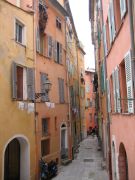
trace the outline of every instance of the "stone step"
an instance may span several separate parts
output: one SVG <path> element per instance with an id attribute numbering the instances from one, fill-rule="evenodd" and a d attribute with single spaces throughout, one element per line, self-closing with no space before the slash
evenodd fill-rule
<path id="1" fill-rule="evenodd" d="M 61 164 L 65 166 L 72 162 L 72 160 L 70 159 L 63 159 L 62 161 L 61 159 Z"/>

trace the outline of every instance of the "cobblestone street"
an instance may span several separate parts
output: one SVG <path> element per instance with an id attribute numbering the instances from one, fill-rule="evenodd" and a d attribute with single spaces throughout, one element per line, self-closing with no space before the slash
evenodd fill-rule
<path id="1" fill-rule="evenodd" d="M 55 178 L 53 179 L 58 180 L 108 180 L 108 176 L 106 170 L 103 170 L 101 166 L 102 158 L 101 151 L 97 151 L 98 146 L 96 137 L 89 137 L 83 141 L 80 145 L 79 152 L 76 159 L 72 161 L 72 163 L 66 166 L 64 166 L 60 167 L 58 176 Z"/>

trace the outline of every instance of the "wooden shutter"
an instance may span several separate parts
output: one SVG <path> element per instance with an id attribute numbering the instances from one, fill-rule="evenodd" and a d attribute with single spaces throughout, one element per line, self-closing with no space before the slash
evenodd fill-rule
<path id="1" fill-rule="evenodd" d="M 119 81 L 120 83 L 119 76 L 119 71 L 118 67 L 116 67 L 115 72 L 115 78 L 116 92 L 116 111 L 120 113 L 121 111 L 121 107 L 120 94 L 120 86 Z"/>
<path id="2" fill-rule="evenodd" d="M 59 43 L 59 63 L 62 64 L 62 44 Z"/>
<path id="3" fill-rule="evenodd" d="M 104 24 L 103 28 L 103 32 L 104 40 L 104 45 L 105 53 L 105 57 L 107 54 L 107 44 L 106 31 L 106 26 Z"/>
<path id="4" fill-rule="evenodd" d="M 130 113 L 134 113 L 134 101 L 132 100 L 129 99 L 133 99 L 134 95 L 133 97 L 133 86 L 132 71 L 132 66 L 131 59 L 131 55 L 130 50 L 125 56 L 125 64 L 126 78 L 127 92 L 128 106 L 128 112 Z"/>
<path id="5" fill-rule="evenodd" d="M 52 54 L 53 41 L 51 36 L 47 36 L 48 42 L 48 57 L 51 58 L 52 58 L 53 52 Z"/>
<path id="6" fill-rule="evenodd" d="M 114 102 L 114 112 L 117 112 L 116 107 L 116 84 L 115 75 L 115 71 L 112 72 L 113 88 L 113 92 Z"/>
<path id="7" fill-rule="evenodd" d="M 109 6 L 108 18 L 109 26 L 109 33 L 110 41 L 110 45 L 112 42 L 112 36 L 111 23 L 111 10 Z"/>
<path id="8" fill-rule="evenodd" d="M 59 99 L 60 103 L 64 103 L 64 80 L 60 78 L 58 78 L 59 88 Z"/>
<path id="9" fill-rule="evenodd" d="M 17 99 L 17 65 L 14 61 L 12 64 L 12 97 L 13 99 Z"/>
<path id="10" fill-rule="evenodd" d="M 34 78 L 34 69 L 32 68 L 27 68 L 27 92 L 28 100 L 34 100 L 35 98 L 35 94 L 34 83 L 35 85 Z"/>
<path id="11" fill-rule="evenodd" d="M 116 31 L 115 30 L 115 24 L 114 11 L 114 0 L 112 0 L 111 3 L 111 23 L 112 29 L 111 27 L 112 34 L 112 38 L 114 41 Z"/>
<path id="12" fill-rule="evenodd" d="M 126 4 L 126 0 L 120 0 L 120 7 L 121 19 L 123 18 L 125 14 L 127 9 Z"/>
<path id="13" fill-rule="evenodd" d="M 57 62 L 57 41 L 54 41 L 54 61 Z"/>
<path id="14" fill-rule="evenodd" d="M 36 48 L 37 52 L 40 52 L 40 41 L 39 28 L 37 28 L 36 39 Z"/>
<path id="15" fill-rule="evenodd" d="M 45 84 L 47 75 L 45 73 L 41 73 L 40 77 L 41 79 L 41 93 L 45 93 L 46 94 L 41 96 L 41 101 L 45 102 L 49 101 L 48 93 L 46 93 L 45 88 Z"/>
<path id="16" fill-rule="evenodd" d="M 108 79 L 107 82 L 107 92 L 108 102 L 107 107 L 108 105 L 108 112 L 111 112 L 111 107 L 110 103 L 111 105 L 110 94 L 110 84 Z"/>

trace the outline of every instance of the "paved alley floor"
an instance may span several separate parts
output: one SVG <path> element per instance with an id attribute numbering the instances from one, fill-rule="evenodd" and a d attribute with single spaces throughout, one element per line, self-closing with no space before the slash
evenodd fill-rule
<path id="1" fill-rule="evenodd" d="M 69 165 L 65 166 L 61 166 L 59 170 L 59 174 L 53 179 L 56 180 L 107 180 L 109 179 L 107 173 L 105 169 L 104 171 L 101 167 L 102 158 L 101 151 L 97 151 L 98 146 L 97 139 L 95 136 L 94 138 L 90 136 L 91 137 L 89 137 L 80 143 L 79 153 L 77 154 L 77 158 L 74 160 Z"/>

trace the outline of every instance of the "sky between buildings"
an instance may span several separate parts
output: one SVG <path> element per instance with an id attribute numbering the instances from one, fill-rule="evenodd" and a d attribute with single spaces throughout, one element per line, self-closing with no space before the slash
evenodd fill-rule
<path id="1" fill-rule="evenodd" d="M 89 18 L 89 0 L 69 0 L 75 24 L 78 36 L 80 41 L 83 43 L 85 52 L 86 52 L 85 59 L 85 70 L 87 67 L 94 68 L 95 68 L 94 55 L 94 48 L 91 42 L 91 32 Z"/>

